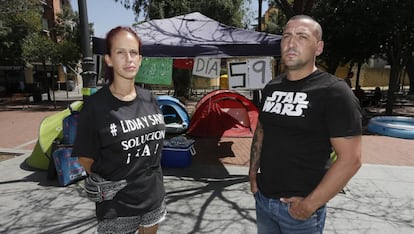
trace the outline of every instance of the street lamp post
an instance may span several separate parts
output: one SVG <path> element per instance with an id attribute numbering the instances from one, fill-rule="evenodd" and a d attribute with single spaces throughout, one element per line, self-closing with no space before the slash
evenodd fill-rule
<path id="1" fill-rule="evenodd" d="M 261 25 L 262 27 L 262 20 L 261 22 L 262 14 L 262 0 L 258 0 L 258 24 L 257 31 L 261 32 L 262 30 Z M 261 90 L 256 89 L 254 90 L 253 91 L 253 100 L 252 100 L 254 104 L 258 107 L 259 105 L 261 93 Z"/>
<path id="2" fill-rule="evenodd" d="M 262 30 L 262 26 L 261 28 L 262 24 L 262 0 L 258 0 L 258 31 L 261 32 Z"/>
<path id="3" fill-rule="evenodd" d="M 90 35 L 88 19 L 87 10 L 86 0 L 78 0 L 79 13 L 80 27 L 81 43 L 82 57 L 82 78 L 83 84 L 82 93 L 84 98 L 91 95 L 96 92 L 97 88 L 96 87 L 96 77 L 95 64 L 93 60 L 91 47 L 90 44 Z"/>

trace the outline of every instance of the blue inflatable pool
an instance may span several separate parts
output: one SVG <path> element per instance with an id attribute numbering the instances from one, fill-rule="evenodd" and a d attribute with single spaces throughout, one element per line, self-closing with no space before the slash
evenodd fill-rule
<path id="1" fill-rule="evenodd" d="M 368 123 L 368 131 L 382 135 L 400 138 L 410 139 L 414 139 L 414 117 L 394 116 L 379 116 L 370 119 Z"/>

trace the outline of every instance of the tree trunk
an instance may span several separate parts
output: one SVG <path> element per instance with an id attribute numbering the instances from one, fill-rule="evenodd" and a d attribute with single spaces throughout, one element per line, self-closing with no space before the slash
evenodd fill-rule
<path id="1" fill-rule="evenodd" d="M 174 68 L 172 76 L 173 78 L 174 92 L 174 96 L 178 98 L 181 97 L 188 99 L 190 94 L 191 82 L 191 70 Z"/>
<path id="2" fill-rule="evenodd" d="M 362 62 L 358 62 L 357 68 L 357 72 L 355 86 L 356 88 L 360 83 L 360 75 L 362 66 Z"/>
<path id="3" fill-rule="evenodd" d="M 51 80 L 48 79 L 53 79 L 53 75 L 52 73 L 52 77 L 47 77 L 47 73 L 46 63 L 44 60 L 42 63 L 44 71 L 44 75 L 46 76 L 45 80 L 46 79 L 47 96 L 49 103 L 52 99 L 51 98 L 50 92 L 51 86 Z"/>
<path id="4" fill-rule="evenodd" d="M 399 74 L 401 70 L 401 68 L 399 64 L 395 63 L 391 67 L 390 74 L 388 91 L 387 92 L 386 113 L 386 115 L 392 115 L 393 113 L 393 107 L 395 100 L 395 94 L 398 89 Z"/>
<path id="5" fill-rule="evenodd" d="M 414 95 L 414 56 L 411 56 L 408 60 L 406 67 L 406 71 L 408 75 L 409 79 L 409 88 L 408 95 Z"/>

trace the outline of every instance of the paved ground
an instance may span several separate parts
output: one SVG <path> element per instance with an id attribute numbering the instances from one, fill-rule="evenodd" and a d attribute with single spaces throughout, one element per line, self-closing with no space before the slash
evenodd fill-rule
<path id="1" fill-rule="evenodd" d="M 42 119 L 60 109 L 67 104 L 64 99 L 54 105 L 22 105 L 2 103 L 0 107 L 0 151 L 22 155 L 0 162 L 0 233 L 94 233 L 96 222 L 94 218 L 94 205 L 85 198 L 79 183 L 64 188 L 56 186 L 56 181 L 47 181 L 46 172 L 30 170 L 24 163 L 36 143 L 39 125 Z M 165 182 L 168 195 L 167 200 L 169 214 L 167 219 L 160 227 L 159 233 L 256 233 L 255 222 L 254 201 L 250 193 L 247 175 L 248 156 L 251 142 L 251 138 L 224 138 L 220 139 L 196 139 L 196 147 L 197 153 L 190 167 L 181 169 L 164 168 Z M 338 194 L 328 205 L 328 217 L 326 225 L 326 233 L 413 233 L 414 229 L 414 141 L 381 136 L 363 135 L 363 166 L 358 173 L 345 188 L 345 194 Z"/>

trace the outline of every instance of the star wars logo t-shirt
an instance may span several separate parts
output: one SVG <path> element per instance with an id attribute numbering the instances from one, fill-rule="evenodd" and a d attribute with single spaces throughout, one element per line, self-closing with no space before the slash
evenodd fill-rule
<path id="1" fill-rule="evenodd" d="M 332 150 L 329 138 L 359 135 L 361 134 L 361 113 L 358 101 L 344 81 L 327 73 L 317 70 L 309 76 L 297 81 L 288 81 L 284 74 L 269 82 L 263 90 L 259 118 L 263 128 L 264 136 L 261 154 L 260 172 L 258 176 L 258 187 L 266 196 L 276 198 L 287 196 L 306 196 L 317 186 L 326 172 L 326 165 Z"/>

